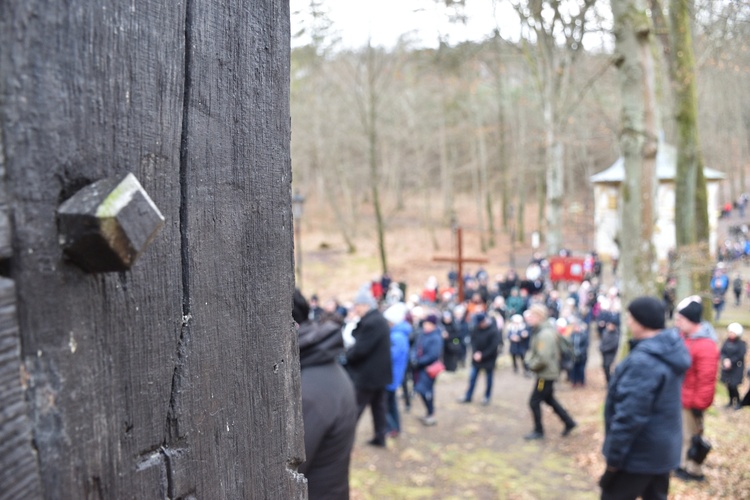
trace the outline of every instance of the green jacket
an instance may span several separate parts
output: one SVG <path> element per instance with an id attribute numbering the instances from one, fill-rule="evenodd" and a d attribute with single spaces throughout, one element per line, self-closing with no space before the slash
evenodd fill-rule
<path id="1" fill-rule="evenodd" d="M 545 322 L 531 330 L 530 348 L 525 355 L 525 362 L 531 371 L 535 372 L 539 379 L 548 380 L 556 380 L 560 373 L 560 352 L 558 344 L 558 334 L 549 322 Z"/>

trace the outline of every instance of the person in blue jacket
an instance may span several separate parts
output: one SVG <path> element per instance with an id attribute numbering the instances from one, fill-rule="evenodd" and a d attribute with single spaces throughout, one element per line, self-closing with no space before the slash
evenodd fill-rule
<path id="1" fill-rule="evenodd" d="M 681 429 L 681 388 L 684 375 L 691 362 L 689 354 L 676 328 L 665 330 L 665 309 L 663 301 L 653 297 L 638 297 L 629 304 L 626 322 L 632 336 L 630 353 L 617 367 L 610 382 L 604 410 L 605 424 L 605 438 L 602 450 L 607 466 L 599 482 L 603 500 L 645 498 L 666 500 L 668 496 L 670 472 L 679 467 L 682 442 Z"/>
<path id="2" fill-rule="evenodd" d="M 437 421 L 434 415 L 434 379 L 430 377 L 426 369 L 430 365 L 440 359 L 442 353 L 443 339 L 438 327 L 439 321 L 435 314 L 428 314 L 421 323 L 421 330 L 416 340 L 411 354 L 415 372 L 415 380 L 414 391 L 420 395 L 426 407 L 426 415 L 420 419 L 424 425 L 429 426 L 435 425 Z"/>
<path id="3" fill-rule="evenodd" d="M 400 418 L 397 397 L 397 391 L 403 382 L 409 357 L 410 344 L 409 339 L 412 332 L 412 325 L 406 320 L 407 306 L 402 301 L 390 306 L 383 314 L 390 326 L 391 355 L 393 376 L 392 383 L 386 386 L 387 405 L 386 420 L 386 435 L 390 437 L 397 437 L 400 432 Z"/>

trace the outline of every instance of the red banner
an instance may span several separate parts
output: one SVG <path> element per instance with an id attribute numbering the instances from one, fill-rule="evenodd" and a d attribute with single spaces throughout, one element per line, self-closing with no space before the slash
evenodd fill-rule
<path id="1" fill-rule="evenodd" d="M 584 259 L 576 257 L 549 257 L 550 273 L 550 280 L 554 282 L 559 281 L 571 281 L 582 282 L 584 278 Z"/>

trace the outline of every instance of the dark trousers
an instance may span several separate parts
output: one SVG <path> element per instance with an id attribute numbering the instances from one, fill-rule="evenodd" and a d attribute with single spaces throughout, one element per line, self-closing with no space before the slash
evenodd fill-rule
<path id="1" fill-rule="evenodd" d="M 489 400 L 491 397 L 493 381 L 494 368 L 479 368 L 473 365 L 472 365 L 470 373 L 469 386 L 465 395 L 465 401 L 471 401 L 475 389 L 478 376 L 480 371 L 484 371 L 486 375 L 485 399 Z"/>
<path id="2" fill-rule="evenodd" d="M 606 354 L 602 354 L 602 364 L 606 380 L 608 386 L 610 381 L 611 376 L 612 366 L 614 362 L 616 356 L 616 352 L 607 352 Z"/>
<path id="3" fill-rule="evenodd" d="M 570 378 L 571 383 L 576 384 L 585 385 L 585 375 L 586 359 L 574 362 Z"/>
<path id="4" fill-rule="evenodd" d="M 432 390 L 426 394 L 420 394 L 425 406 L 426 410 L 427 416 L 430 417 L 434 415 L 434 394 Z"/>
<path id="5" fill-rule="evenodd" d="M 386 393 L 385 389 L 370 390 L 356 389 L 356 395 L 358 410 L 358 418 L 361 416 L 367 406 L 370 405 L 373 420 L 374 434 L 373 440 L 381 443 L 385 443 L 386 429 Z"/>
<path id="6" fill-rule="evenodd" d="M 524 355 L 511 353 L 512 362 L 513 366 L 514 373 L 518 372 L 519 367 L 526 372 L 526 368 L 524 362 Z"/>
<path id="7" fill-rule="evenodd" d="M 409 412 L 411 407 L 411 389 L 409 385 L 409 381 L 412 380 L 413 382 L 413 368 L 408 364 L 401 386 L 406 412 Z"/>
<path id="8" fill-rule="evenodd" d="M 616 475 L 605 491 L 603 490 L 601 494 L 601 500 L 634 500 L 640 496 L 643 500 L 667 500 L 669 487 L 670 475 L 669 473 L 655 475 L 647 474 L 632 473 L 623 471 L 618 471 Z"/>
<path id="9" fill-rule="evenodd" d="M 560 418 L 566 426 L 570 427 L 574 425 L 574 421 L 566 411 L 554 397 L 554 391 L 553 389 L 554 381 L 541 379 L 537 379 L 537 381 L 531 396 L 529 403 L 534 419 L 534 429 L 536 432 L 543 433 L 542 417 L 541 408 L 541 403 L 546 402 Z"/>
<path id="10" fill-rule="evenodd" d="M 729 399 L 729 405 L 740 404 L 740 396 L 739 391 L 737 385 L 727 383 L 726 386 L 728 391 Z"/>
<path id="11" fill-rule="evenodd" d="M 386 417 L 387 425 L 387 432 L 395 431 L 396 432 L 400 432 L 400 418 L 396 390 L 391 391 L 386 390 L 387 404 L 387 413 Z"/>

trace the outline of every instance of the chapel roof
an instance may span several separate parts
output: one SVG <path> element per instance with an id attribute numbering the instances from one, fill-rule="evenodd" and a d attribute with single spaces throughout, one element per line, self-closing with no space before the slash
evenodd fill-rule
<path id="1" fill-rule="evenodd" d="M 660 180 L 674 180 L 676 170 L 677 156 L 677 150 L 675 146 L 665 143 L 661 143 L 657 151 L 656 162 L 657 178 Z M 625 176 L 624 169 L 624 160 L 621 156 L 608 168 L 590 177 L 591 183 L 618 183 L 623 181 Z M 706 167 L 704 167 L 704 175 L 707 180 L 721 180 L 725 178 L 725 174 L 717 170 Z"/>

